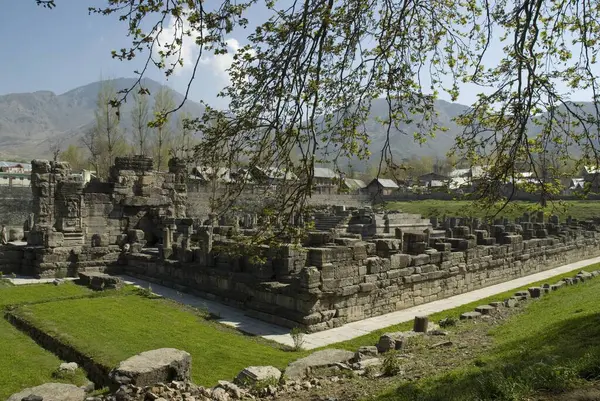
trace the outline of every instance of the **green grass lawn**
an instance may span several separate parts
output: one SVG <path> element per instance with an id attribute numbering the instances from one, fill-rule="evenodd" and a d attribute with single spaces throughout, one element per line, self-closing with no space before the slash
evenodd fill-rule
<path id="1" fill-rule="evenodd" d="M 414 213 L 423 215 L 425 217 L 443 217 L 444 215 L 450 217 L 485 217 L 494 216 L 498 211 L 498 209 L 480 208 L 471 201 L 463 201 L 422 200 L 418 201 L 394 202 L 386 203 L 386 208 L 390 210 L 399 210 L 408 213 Z M 549 204 L 544 210 L 547 215 L 556 214 L 564 221 L 569 215 L 577 219 L 588 219 L 596 217 L 600 217 L 600 201 L 558 201 Z M 515 201 L 509 203 L 498 215 L 511 218 L 522 216 L 526 212 L 534 212 L 541 209 L 538 204 L 531 202 Z"/>
<path id="2" fill-rule="evenodd" d="M 297 352 L 285 351 L 260 338 L 247 336 L 231 329 L 210 321 L 189 309 L 171 301 L 133 295 L 59 301 L 50 303 L 28 305 L 21 308 L 19 314 L 48 333 L 69 343 L 102 364 L 111 367 L 140 352 L 165 347 L 183 349 L 192 355 L 192 376 L 194 381 L 203 385 L 214 385 L 220 379 L 231 379 L 243 368 L 253 365 L 273 365 L 282 369 L 292 360 L 305 355 Z"/>
<path id="3" fill-rule="evenodd" d="M 567 287 L 547 295 L 540 300 L 530 301 L 524 312 L 516 315 L 489 333 L 494 339 L 494 346 L 470 365 L 441 375 L 410 383 L 404 383 L 395 389 L 380 396 L 378 401 L 405 400 L 417 401 L 450 400 L 523 400 L 544 392 L 560 392 L 600 378 L 600 279 L 595 279 L 585 283 Z"/>
<path id="4" fill-rule="evenodd" d="M 15 328 L 4 319 L 0 319 L 0 399 L 5 399 L 12 394 L 25 388 L 35 386 L 46 382 L 55 381 L 69 382 L 80 385 L 86 381 L 85 376 L 80 370 L 72 379 L 64 380 L 54 378 L 52 375 L 62 361 L 56 356 L 40 347 L 28 336 Z M 0 286 L 0 314 L 5 306 L 15 304 L 45 301 L 58 298 L 65 298 L 84 295 L 90 292 L 86 289 L 69 283 L 60 286 L 56 286 L 47 284 L 27 286 Z"/>
<path id="5" fill-rule="evenodd" d="M 94 293 L 85 287 L 76 285 L 70 282 L 57 286 L 50 284 L 43 284 L 0 287 L 0 309 L 9 305 L 18 304 L 44 302 L 59 299 L 78 297 L 89 295 Z"/>

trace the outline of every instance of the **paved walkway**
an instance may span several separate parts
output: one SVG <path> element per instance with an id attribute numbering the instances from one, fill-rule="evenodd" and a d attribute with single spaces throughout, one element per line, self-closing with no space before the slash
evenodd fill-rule
<path id="1" fill-rule="evenodd" d="M 350 323 L 340 327 L 320 332 L 305 335 L 303 347 L 309 350 L 352 339 L 389 326 L 413 320 L 416 315 L 428 315 L 450 309 L 501 293 L 525 286 L 534 282 L 540 281 L 596 263 L 600 263 L 600 256 L 565 265 L 549 270 L 440 300 L 394 312 Z M 210 312 L 220 317 L 219 322 L 236 328 L 248 334 L 257 335 L 282 344 L 292 346 L 293 342 L 288 329 L 273 325 L 245 315 L 243 311 L 214 301 L 179 292 L 171 288 L 155 284 L 150 284 L 152 291 L 158 295 L 195 307 L 206 309 Z M 127 276 L 121 276 L 127 283 L 147 288 L 149 284 L 147 281 Z M 11 280 L 16 285 L 43 282 L 42 280 L 17 278 Z"/>

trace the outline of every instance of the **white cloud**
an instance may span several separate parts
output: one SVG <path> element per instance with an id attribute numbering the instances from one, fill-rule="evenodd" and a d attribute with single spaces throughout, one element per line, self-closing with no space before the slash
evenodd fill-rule
<path id="1" fill-rule="evenodd" d="M 233 62 L 235 53 L 241 48 L 240 43 L 235 38 L 230 38 L 225 41 L 227 48 L 227 53 L 216 55 L 212 54 L 201 58 L 201 63 L 207 67 L 212 73 L 215 76 L 226 83 L 229 83 L 229 75 L 228 70 L 231 66 Z"/>
<path id="2" fill-rule="evenodd" d="M 187 72 L 193 68 L 200 49 L 194 40 L 200 34 L 192 30 L 184 14 L 180 21 L 171 16 L 169 22 L 159 36 L 159 41 L 162 46 L 155 46 L 155 54 L 158 58 L 158 50 L 166 51 L 165 44 L 170 44 L 175 37 L 186 31 L 191 30 L 191 36 L 184 35 L 183 37 L 180 56 L 183 60 L 183 66 L 176 66 L 174 73 L 177 75 Z M 234 38 L 230 38 L 225 41 L 227 47 L 228 53 L 218 55 L 205 53 L 200 60 L 200 65 L 207 69 L 212 75 L 218 79 L 220 84 L 229 84 L 229 79 L 228 70 L 232 64 L 234 55 L 241 47 L 239 41 Z M 166 59 L 168 69 L 170 64 L 177 61 L 177 56 L 173 56 Z"/>

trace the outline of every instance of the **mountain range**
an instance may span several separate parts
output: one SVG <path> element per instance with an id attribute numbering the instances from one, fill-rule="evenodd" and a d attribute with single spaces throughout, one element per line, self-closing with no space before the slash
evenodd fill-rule
<path id="1" fill-rule="evenodd" d="M 31 93 L 14 93 L 0 96 L 0 160 L 11 159 L 19 159 L 30 160 L 37 157 L 48 158 L 51 153 L 50 148 L 52 143 L 60 141 L 63 147 L 72 144 L 81 145 L 80 139 L 82 134 L 93 125 L 98 95 L 102 82 L 98 81 L 71 90 L 59 95 L 49 91 L 39 91 Z M 134 103 L 130 95 L 120 111 L 121 127 L 127 132 L 131 126 L 131 113 Z M 204 106 L 188 99 L 176 115 L 185 111 L 195 116 L 203 114 Z M 158 92 L 162 85 L 150 79 L 144 79 L 141 84 L 150 91 L 149 107 L 151 111 L 153 103 L 152 95 Z M 120 78 L 110 81 L 116 90 L 128 89 L 135 84 L 136 78 Z M 183 101 L 185 96 L 173 90 L 173 97 L 176 105 Z"/>
<path id="2" fill-rule="evenodd" d="M 81 145 L 80 138 L 87 128 L 93 125 L 97 99 L 102 82 L 94 82 L 59 95 L 49 91 L 41 91 L 30 93 L 15 93 L 0 96 L 0 160 L 17 159 L 29 160 L 38 157 L 50 157 L 51 144 L 60 141 L 64 147 L 71 143 Z M 392 133 L 390 144 L 391 150 L 400 157 L 444 156 L 454 143 L 456 136 L 463 130 L 451 120 L 467 110 L 468 106 L 439 100 L 436 104 L 437 118 L 440 124 L 448 128 L 447 132 L 441 132 L 423 144 L 416 143 L 413 137 L 405 135 L 395 129 Z M 386 128 L 376 121 L 377 117 L 385 118 L 387 111 L 387 103 L 381 99 L 373 102 L 367 127 L 371 142 L 371 150 L 376 158 L 386 139 Z M 121 107 L 121 125 L 127 131 L 131 125 L 130 113 L 134 102 L 130 100 Z M 205 109 L 201 104 L 188 99 L 180 112 L 187 112 L 194 116 L 200 116 Z M 120 78 L 111 81 L 117 90 L 129 88 L 135 83 L 135 78 Z M 163 85 L 150 79 L 143 79 L 143 86 L 149 89 L 151 94 L 156 93 Z M 184 99 L 184 95 L 174 91 L 174 99 L 177 105 Z M 415 132 L 417 127 L 403 126 L 405 132 Z"/>

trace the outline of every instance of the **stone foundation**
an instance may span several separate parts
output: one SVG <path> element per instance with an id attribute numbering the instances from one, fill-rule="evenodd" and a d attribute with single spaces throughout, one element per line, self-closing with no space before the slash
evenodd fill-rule
<path id="1" fill-rule="evenodd" d="M 568 263 L 600 255 L 600 236 L 596 232 L 580 230 L 558 238 L 537 238 L 524 241 L 521 236 L 500 234 L 502 245 L 477 245 L 477 239 L 445 238 L 431 238 L 432 245 L 444 251 L 439 251 L 427 245 L 422 254 L 402 254 L 402 249 L 417 249 L 419 242 L 407 243 L 406 239 L 382 239 L 369 241 L 341 238 L 336 239 L 337 244 L 303 248 L 283 246 L 265 264 L 253 264 L 244 258 L 230 258 L 216 255 L 208 256 L 198 250 L 185 260 L 162 260 L 156 256 L 138 253 L 128 254 L 124 268 L 126 273 L 203 296 L 217 299 L 246 310 L 246 314 L 286 327 L 301 327 L 313 332 L 340 326 L 346 323 L 372 317 L 459 294 L 549 269 Z M 490 243 L 497 241 L 480 232 L 480 242 Z"/>

